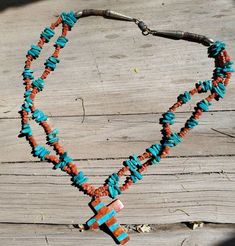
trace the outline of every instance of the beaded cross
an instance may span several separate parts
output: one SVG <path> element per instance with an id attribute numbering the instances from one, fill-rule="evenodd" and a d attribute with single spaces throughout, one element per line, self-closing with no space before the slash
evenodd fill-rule
<path id="1" fill-rule="evenodd" d="M 143 173 L 149 166 L 157 164 L 169 154 L 170 149 L 180 143 L 185 135 L 199 123 L 199 119 L 203 113 L 209 110 L 212 100 L 218 100 L 224 97 L 232 72 L 234 72 L 230 58 L 225 49 L 225 43 L 218 41 L 214 42 L 206 37 L 201 35 L 178 31 L 160 31 L 150 30 L 142 21 L 108 10 L 85 10 L 80 12 L 63 13 L 58 17 L 57 21 L 44 29 L 37 44 L 31 46 L 27 53 L 24 69 L 22 74 L 25 86 L 24 101 L 20 111 L 22 122 L 22 129 L 19 136 L 25 136 L 32 148 L 32 154 L 43 161 L 47 161 L 54 164 L 54 169 L 60 169 L 72 176 L 71 180 L 75 186 L 82 190 L 92 198 L 91 206 L 96 215 L 87 221 L 87 226 L 94 230 L 103 224 L 107 226 L 117 243 L 124 244 L 129 240 L 129 236 L 119 224 L 116 220 L 115 215 L 123 206 L 121 202 L 117 200 L 106 207 L 99 199 L 104 196 L 109 196 L 114 199 L 133 184 L 137 182 L 143 178 Z M 193 89 L 186 91 L 178 96 L 176 101 L 160 119 L 160 123 L 162 126 L 162 138 L 160 142 L 152 145 L 142 154 L 138 156 L 134 154 L 123 162 L 123 167 L 117 172 L 110 175 L 102 186 L 96 188 L 88 182 L 88 179 L 83 172 L 78 170 L 72 159 L 59 142 L 58 129 L 51 129 L 46 116 L 40 109 L 36 108 L 34 101 L 37 94 L 44 89 L 46 77 L 54 70 L 60 61 L 58 58 L 60 51 L 68 43 L 67 35 L 79 18 L 92 15 L 100 15 L 109 18 L 135 22 L 145 36 L 149 34 L 174 39 L 182 39 L 203 44 L 208 47 L 208 56 L 215 59 L 215 70 L 214 68 L 212 79 L 198 82 Z M 175 122 L 175 113 L 178 108 L 189 101 L 193 95 L 208 92 L 211 94 L 197 103 L 192 114 L 178 133 L 171 131 L 171 127 Z M 35 79 L 31 67 L 32 61 L 39 57 L 44 44 L 49 42 L 55 33 L 54 29 L 60 25 L 62 23 L 62 32 L 54 44 L 55 50 L 53 54 L 44 62 L 45 69 L 40 78 Z M 41 145 L 38 145 L 36 140 L 33 136 L 32 130 L 29 123 L 29 114 L 31 113 L 33 119 L 42 126 L 46 134 L 47 144 L 53 147 L 57 155 L 52 155 L 48 149 Z M 122 186 L 119 184 L 120 178 L 129 172 Z"/>
<path id="2" fill-rule="evenodd" d="M 128 235 L 121 226 L 120 226 L 115 217 L 116 213 L 118 212 L 124 207 L 120 200 L 117 199 L 112 202 L 107 206 L 104 205 L 98 197 L 97 199 L 96 199 L 89 204 L 92 208 L 97 214 L 89 220 L 87 221 L 87 225 L 92 229 L 96 229 L 104 224 L 107 226 L 111 234 L 116 241 L 121 244 L 125 244 L 129 239 Z"/>

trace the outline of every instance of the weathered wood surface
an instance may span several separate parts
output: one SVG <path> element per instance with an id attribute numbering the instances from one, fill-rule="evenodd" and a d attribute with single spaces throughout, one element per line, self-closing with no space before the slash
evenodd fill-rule
<path id="1" fill-rule="evenodd" d="M 96 245 L 100 246 L 107 245 L 115 245 L 112 241 L 111 243 L 109 236 L 101 232 L 92 232 L 88 231 L 82 232 L 72 226 L 60 225 L 16 225 L 12 225 L 6 224 L 4 225 L 0 225 L 0 235 L 1 243 L 5 246 L 18 246 L 23 245 L 27 246 L 29 245 L 40 246 L 49 245 L 70 246 L 75 244 L 84 245 Z M 234 232 L 235 228 L 234 225 L 214 225 L 208 224 L 202 228 L 195 230 L 191 230 L 184 225 L 156 226 L 151 227 L 153 230 L 149 233 L 139 233 L 131 232 L 131 240 L 127 245 L 145 245 L 147 244 L 153 246 L 173 246 L 171 245 L 180 246 L 194 246 L 198 245 L 203 246 L 230 246 L 234 245 Z"/>
<path id="2" fill-rule="evenodd" d="M 154 143 L 158 143 L 162 136 L 160 132 L 161 126 L 158 124 L 161 114 L 139 114 L 135 115 L 92 116 L 85 117 L 84 123 L 82 117 L 55 117 L 49 119 L 52 125 L 59 128 L 59 135 L 64 147 L 74 159 L 114 158 L 127 157 L 134 153 L 140 154 Z M 233 127 L 235 120 L 235 116 L 234 112 L 218 112 L 209 112 L 202 116 L 200 124 L 187 135 L 181 144 L 171 150 L 171 155 L 176 156 L 194 156 L 217 155 L 234 155 L 235 132 Z M 19 119 L 5 119 L 0 121 L 0 126 L 2 130 L 2 140 L 5 144 L 2 147 L 1 161 L 35 161 L 35 159 L 31 154 L 31 148 L 25 139 L 16 139 L 19 133 L 21 128 Z M 171 128 L 177 131 L 183 126 L 185 121 L 192 113 L 177 113 L 176 124 Z M 37 137 L 38 143 L 46 144 L 45 134 L 41 127 L 32 122 L 34 132 Z"/>
<path id="3" fill-rule="evenodd" d="M 61 61 L 56 71 L 46 80 L 46 87 L 42 94 L 36 100 L 38 107 L 53 115 L 82 115 L 81 101 L 75 98 L 83 97 L 87 113 L 96 115 L 126 113 L 164 112 L 175 100 L 178 94 L 190 89 L 199 80 L 210 79 L 212 75 L 213 60 L 207 58 L 206 48 L 200 45 L 182 41 L 169 40 L 153 37 L 143 37 L 135 25 L 131 23 L 112 21 L 97 17 L 80 20 L 77 25 L 69 35 L 70 42 L 61 53 Z M 23 91 L 21 74 L 25 55 L 31 44 L 36 42 L 42 29 L 54 20 L 53 15 L 64 10 L 91 8 L 111 8 L 124 13 L 144 19 L 151 27 L 161 29 L 177 29 L 205 34 L 215 38 L 224 40 L 227 44 L 229 53 L 235 58 L 233 46 L 234 34 L 234 2 L 229 0 L 211 1 L 170 1 L 162 5 L 162 1 L 134 1 L 93 1 L 88 4 L 84 1 L 66 1 L 66 5 L 62 0 L 55 3 L 51 0 L 39 2 L 36 4 L 2 13 L 0 17 L 2 29 L 2 33 L 8 33 L 1 37 L 0 77 L 1 83 L 1 98 L 0 117 L 18 117 L 17 111 L 22 102 L 22 96 Z M 235 90 L 234 84 L 231 83 L 225 100 L 221 103 L 216 103 L 210 109 L 230 110 L 235 108 L 233 97 Z M 53 49 L 47 44 L 41 56 L 34 64 L 35 76 L 41 75 L 44 60 L 51 54 Z M 140 72 L 134 73 L 135 67 Z M 11 92 L 13 87 L 15 93 Z"/>
<path id="4" fill-rule="evenodd" d="M 47 79 L 45 90 L 36 97 L 36 105 L 50 116 L 50 123 L 60 129 L 61 142 L 78 165 L 89 177 L 94 184 L 99 185 L 113 172 L 117 171 L 126 157 L 134 153 L 140 154 L 148 147 L 161 139 L 160 128 L 158 121 L 162 113 L 175 102 L 177 95 L 192 88 L 197 81 L 211 78 L 213 67 L 213 61 L 207 58 L 206 47 L 195 44 L 152 37 L 143 37 L 134 24 L 93 17 L 81 20 L 69 35 L 69 43 L 61 54 L 61 62 L 55 72 Z M 131 16 L 140 17 L 154 29 L 175 29 L 200 33 L 226 42 L 230 55 L 235 58 L 234 41 L 235 2 L 231 0 L 205 1 L 201 0 L 191 1 L 165 1 L 151 0 L 143 2 L 139 0 L 99 1 L 47 0 L 15 8 L 10 8 L 0 13 L 1 32 L 0 47 L 0 144 L 0 240 L 3 245 L 72 245 L 76 243 L 83 245 L 112 245 L 112 240 L 106 234 L 89 232 L 80 233 L 70 225 L 83 223 L 93 214 L 87 206 L 89 198 L 71 186 L 70 178 L 62 172 L 51 170 L 51 164 L 39 162 L 30 155 L 31 150 L 24 139 L 17 139 L 20 129 L 20 123 L 18 111 L 23 100 L 22 72 L 25 54 L 31 44 L 36 42 L 42 29 L 55 19 L 53 15 L 64 11 L 88 8 L 113 9 Z M 233 78 L 223 101 L 214 103 L 210 112 L 203 115 L 199 126 L 192 131 L 181 144 L 172 150 L 170 157 L 148 170 L 145 179 L 120 196 L 126 208 L 117 216 L 121 224 L 167 224 L 166 228 L 153 231 L 149 234 L 132 233 L 130 245 L 200 245 L 226 246 L 225 241 L 234 238 L 234 225 L 211 225 L 196 231 L 171 224 L 189 221 L 206 221 L 220 223 L 235 223 L 235 172 L 234 168 L 235 158 L 234 144 L 235 134 L 235 103 L 234 99 L 235 87 Z M 186 106 L 182 107 L 179 111 L 174 129 L 179 129 L 190 114 L 199 95 Z M 44 60 L 53 52 L 51 46 L 47 44 L 41 56 L 33 65 L 36 77 L 41 74 Z M 40 129 L 33 124 L 36 136 L 40 143 L 45 143 L 45 136 Z M 82 99 L 85 107 L 85 119 L 83 115 Z"/>
<path id="5" fill-rule="evenodd" d="M 153 224 L 164 223 L 174 223 L 184 221 L 193 221 L 198 220 L 225 223 L 235 223 L 234 204 L 235 200 L 234 193 L 234 185 L 235 177 L 234 166 L 230 164 L 235 162 L 235 157 L 201 157 L 200 159 L 187 157 L 188 158 L 169 158 L 163 161 L 161 165 L 150 168 L 146 173 L 145 179 L 129 189 L 121 198 L 126 207 L 118 216 L 121 223 L 130 224 L 134 224 L 149 223 Z M 89 198 L 70 185 L 71 181 L 68 175 L 62 173 L 58 170 L 51 170 L 51 165 L 44 163 L 32 163 L 10 163 L 1 164 L 0 195 L 0 222 L 37 223 L 81 224 L 92 216 L 92 212 L 87 205 Z M 108 175 L 117 169 L 121 160 L 92 160 L 88 161 L 81 161 L 79 166 L 90 177 L 90 181 L 96 185 L 101 185 Z M 15 211 L 9 214 L 8 211 Z M 109 164 L 114 162 L 114 166 Z"/>

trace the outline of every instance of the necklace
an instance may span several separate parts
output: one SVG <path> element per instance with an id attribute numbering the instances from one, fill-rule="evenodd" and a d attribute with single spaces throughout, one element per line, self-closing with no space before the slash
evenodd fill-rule
<path id="1" fill-rule="evenodd" d="M 107 206 L 101 201 L 101 197 L 105 196 L 109 196 L 114 199 L 132 185 L 143 178 L 143 173 L 149 166 L 158 164 L 162 158 L 167 156 L 171 148 L 180 143 L 185 135 L 199 123 L 198 120 L 204 112 L 208 111 L 213 99 L 218 100 L 224 97 L 231 75 L 234 71 L 232 67 L 232 63 L 225 49 L 225 43 L 218 41 L 215 42 L 205 36 L 187 32 L 177 31 L 158 31 L 149 29 L 143 21 L 108 10 L 97 10 L 89 9 L 78 12 L 63 13 L 58 17 L 57 21 L 44 29 L 37 44 L 32 46 L 27 53 L 24 69 L 22 74 L 25 86 L 24 101 L 20 111 L 22 123 L 22 129 L 19 136 L 25 136 L 32 148 L 32 152 L 34 156 L 54 164 L 54 169 L 60 169 L 72 176 L 73 185 L 77 187 L 93 199 L 89 205 L 96 214 L 86 224 L 89 229 L 96 229 L 104 224 L 116 242 L 123 245 L 129 240 L 129 236 L 116 220 L 115 215 L 124 207 L 120 200 L 116 199 Z M 116 173 L 111 174 L 102 186 L 96 188 L 88 182 L 88 178 L 83 172 L 78 170 L 72 159 L 59 143 L 58 128 L 52 130 L 47 120 L 48 118 L 40 109 L 36 108 L 34 101 L 37 93 L 43 90 L 47 76 L 55 69 L 60 60 L 58 59 L 60 51 L 68 43 L 67 35 L 79 18 L 93 16 L 102 16 L 106 18 L 132 22 L 136 23 L 144 36 L 150 35 L 179 40 L 177 39 L 181 39 L 198 43 L 208 46 L 208 56 L 215 59 L 215 67 L 211 80 L 200 81 L 196 83 L 194 88 L 181 94 L 177 98 L 177 102 L 171 106 L 167 112 L 163 114 L 159 122 L 162 126 L 162 140 L 158 143 L 152 145 L 141 155 L 133 155 L 123 162 L 123 167 Z M 210 92 L 210 95 L 198 102 L 191 116 L 178 133 L 171 131 L 171 126 L 175 121 L 175 111 L 181 106 L 189 101 L 194 94 Z M 60 25 L 62 23 L 62 32 L 54 44 L 55 50 L 53 54 L 44 62 L 45 69 L 40 78 L 34 79 L 33 72 L 31 68 L 32 61 L 39 57 L 44 44 L 49 42 L 55 33 L 54 29 Z M 37 144 L 36 140 L 33 136 L 29 121 L 29 114 L 31 113 L 33 119 L 42 126 L 46 134 L 47 144 L 53 147 L 57 155 L 50 154 L 50 151 L 43 146 Z M 124 175 L 129 172 L 123 184 L 119 185 L 120 178 Z"/>

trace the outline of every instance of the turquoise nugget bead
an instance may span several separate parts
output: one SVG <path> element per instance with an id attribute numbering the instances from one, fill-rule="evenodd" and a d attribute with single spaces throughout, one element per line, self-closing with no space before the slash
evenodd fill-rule
<path id="1" fill-rule="evenodd" d="M 134 184 L 135 183 L 139 180 L 138 179 L 135 175 L 131 175 L 130 177 Z"/>
<path id="2" fill-rule="evenodd" d="M 53 37 L 55 33 L 54 30 L 53 31 L 50 27 L 46 27 L 42 33 L 41 34 L 41 38 L 45 38 L 45 42 L 48 43 L 52 37 Z"/>
<path id="3" fill-rule="evenodd" d="M 39 78 L 38 79 L 33 81 L 32 83 L 33 87 L 35 87 L 40 91 L 42 91 L 44 87 L 45 83 L 43 79 Z"/>
<path id="4" fill-rule="evenodd" d="M 218 96 L 214 99 L 219 100 L 219 98 L 224 98 L 225 92 L 226 92 L 226 88 L 223 83 L 219 83 L 218 85 L 213 87 L 212 92 L 215 92 Z"/>
<path id="5" fill-rule="evenodd" d="M 191 129 L 195 127 L 197 124 L 198 126 L 198 122 L 195 118 L 191 117 L 187 120 L 187 121 L 185 125 L 187 125 L 185 126 Z"/>
<path id="6" fill-rule="evenodd" d="M 204 80 L 206 81 L 201 82 L 203 81 L 198 81 L 200 82 L 196 83 L 196 88 L 201 87 L 201 89 L 199 93 L 210 91 L 212 90 L 212 85 L 213 87 L 212 82 L 212 80 Z"/>
<path id="7" fill-rule="evenodd" d="M 72 10 L 70 13 L 65 13 L 64 11 L 61 15 L 61 16 L 63 23 L 67 24 L 70 28 L 71 29 L 77 21 L 77 19 L 74 12 Z"/>
<path id="8" fill-rule="evenodd" d="M 36 109 L 33 113 L 33 117 L 37 123 L 40 123 L 42 121 L 46 121 L 48 118 L 43 112 L 38 109 Z"/>
<path id="9" fill-rule="evenodd" d="M 29 124 L 23 124 L 22 128 L 21 133 L 22 134 L 26 136 L 32 136 L 32 132 L 31 128 Z"/>
<path id="10" fill-rule="evenodd" d="M 35 156 L 39 157 L 43 162 L 45 160 L 45 156 L 49 154 L 50 152 L 50 151 L 46 149 L 42 146 L 39 145 L 34 148 L 34 152 Z"/>
<path id="11" fill-rule="evenodd" d="M 56 67 L 56 64 L 60 62 L 60 60 L 59 59 L 52 56 L 48 58 L 44 64 L 46 68 L 48 67 L 49 69 L 50 67 L 53 72 Z"/>
<path id="12" fill-rule="evenodd" d="M 55 169 L 61 168 L 63 170 L 64 167 L 69 163 L 73 161 L 73 159 L 68 156 L 67 152 L 65 152 L 61 155 L 60 160 L 60 162 L 54 166 L 54 170 Z M 58 129 L 53 130 L 56 132 L 57 132 L 56 130 Z"/>
<path id="13" fill-rule="evenodd" d="M 26 78 L 30 79 L 34 79 L 33 72 L 34 71 L 28 68 L 25 68 L 22 74 L 24 79 L 28 79 Z"/>
<path id="14" fill-rule="evenodd" d="M 31 107 L 33 103 L 31 98 L 30 100 L 30 96 L 26 96 L 28 97 L 25 97 L 25 99 L 24 103 L 21 108 L 27 112 L 31 112 L 30 106 Z"/>
<path id="15" fill-rule="evenodd" d="M 129 157 L 129 159 L 124 161 L 124 164 L 128 166 L 130 169 L 131 170 L 133 169 L 134 171 L 137 167 L 141 167 L 142 165 L 142 164 L 137 156 L 138 155 L 133 154 L 133 155 Z"/>
<path id="16" fill-rule="evenodd" d="M 180 94 L 177 99 L 183 102 L 184 104 L 188 102 L 191 98 L 190 93 L 187 91 L 185 91 L 184 94 Z"/>
<path id="17" fill-rule="evenodd" d="M 167 112 L 163 114 L 162 113 L 163 118 L 160 118 L 159 122 L 160 124 L 164 124 L 167 123 L 171 125 L 174 124 L 175 114 L 172 112 Z"/>
<path id="18" fill-rule="evenodd" d="M 42 49 L 38 46 L 34 45 L 32 45 L 30 50 L 29 50 L 27 54 L 32 56 L 34 59 L 38 58 Z"/>
<path id="19" fill-rule="evenodd" d="M 213 43 L 208 49 L 208 56 L 211 57 L 215 58 L 224 48 L 225 50 L 225 45 L 224 43 L 220 41 L 217 41 Z"/>
<path id="20" fill-rule="evenodd" d="M 88 180 L 87 176 L 86 178 L 83 172 L 81 170 L 77 175 L 72 178 L 72 180 L 77 187 L 78 184 L 78 186 L 83 184 L 88 181 Z"/>
<path id="21" fill-rule="evenodd" d="M 114 185 L 118 183 L 119 181 L 119 176 L 115 173 L 114 173 L 108 178 L 107 183 L 110 185 Z"/>
<path id="22" fill-rule="evenodd" d="M 26 98 L 25 96 L 25 102 L 24 103 L 26 107 L 30 107 L 33 105 L 33 102 L 31 98 L 29 97 L 31 96 L 27 96 Z M 28 106 L 26 106 L 26 105 L 27 105 Z"/>
<path id="23" fill-rule="evenodd" d="M 66 44 L 68 41 L 68 39 L 66 37 L 60 36 L 57 40 L 54 46 L 57 46 L 58 45 L 62 48 L 64 48 Z"/>
<path id="24" fill-rule="evenodd" d="M 21 107 L 21 109 L 29 113 L 30 111 L 31 113 L 31 108 L 30 110 L 29 105 L 24 103 Z"/>
<path id="25" fill-rule="evenodd" d="M 169 136 L 171 137 L 166 138 L 164 141 L 163 146 L 167 146 L 172 147 L 176 146 L 178 143 L 182 141 L 181 137 L 178 137 L 180 136 L 176 133 L 173 133 Z"/>
<path id="26" fill-rule="evenodd" d="M 121 194 L 121 191 L 119 187 L 117 186 L 110 186 L 108 187 L 109 191 L 109 194 L 111 198 L 116 198 L 117 195 Z"/>
<path id="27" fill-rule="evenodd" d="M 162 149 L 162 145 L 160 144 L 155 144 L 153 145 L 147 149 L 146 150 L 146 151 L 151 153 L 154 157 L 158 156 L 160 152 Z"/>
<path id="28" fill-rule="evenodd" d="M 151 163 L 154 164 L 158 164 L 160 162 L 161 158 L 160 156 L 155 156 L 157 157 L 152 158 Z"/>
<path id="29" fill-rule="evenodd" d="M 133 176 L 134 175 L 138 180 L 140 180 L 144 177 L 143 176 L 138 170 L 134 170 L 131 172 Z"/>
<path id="30" fill-rule="evenodd" d="M 30 90 L 26 90 L 24 94 L 24 96 L 25 98 L 31 95 L 32 91 L 31 88 Z"/>
<path id="31" fill-rule="evenodd" d="M 55 129 L 47 135 L 48 143 L 48 144 L 52 144 L 52 143 L 60 141 L 59 140 L 58 136 L 57 138 L 58 130 L 57 128 Z"/>
<path id="32" fill-rule="evenodd" d="M 121 193 L 121 189 L 120 191 L 118 184 L 120 178 L 119 177 L 117 173 L 114 173 L 108 178 L 107 183 L 109 186 L 109 193 L 112 198 L 114 198 L 119 194 Z"/>
<path id="33" fill-rule="evenodd" d="M 198 103 L 197 104 L 198 107 L 205 112 L 209 110 L 209 106 L 212 104 L 206 100 L 203 99 L 203 100 Z"/>

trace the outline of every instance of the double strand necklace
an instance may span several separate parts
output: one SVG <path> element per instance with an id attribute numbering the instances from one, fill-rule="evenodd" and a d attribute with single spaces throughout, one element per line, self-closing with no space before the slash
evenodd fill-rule
<path id="1" fill-rule="evenodd" d="M 92 198 L 89 205 L 96 214 L 86 222 L 87 228 L 92 229 L 96 229 L 100 227 L 105 227 L 116 243 L 124 245 L 129 240 L 129 236 L 124 229 L 117 221 L 115 215 L 124 207 L 120 200 L 115 198 L 135 183 L 143 178 L 143 172 L 150 166 L 158 164 L 162 158 L 165 158 L 169 153 L 170 149 L 180 143 L 185 135 L 199 123 L 198 120 L 204 112 L 208 111 L 212 101 L 223 98 L 233 70 L 231 60 L 225 49 L 225 44 L 219 40 L 215 42 L 205 36 L 187 32 L 177 31 L 161 31 L 149 29 L 143 21 L 108 10 L 101 10 L 88 9 L 78 12 L 62 13 L 54 23 L 44 29 L 37 44 L 31 46 L 27 53 L 24 69 L 22 74 L 25 87 L 24 101 L 20 111 L 22 123 L 22 128 L 19 136 L 25 136 L 32 148 L 32 154 L 44 161 L 52 162 L 55 170 L 59 168 L 70 175 L 73 185 L 77 187 Z M 149 35 L 158 36 L 177 40 L 180 39 L 198 43 L 208 47 L 208 57 L 214 58 L 215 64 L 212 79 L 203 81 L 196 83 L 194 88 L 179 95 L 176 102 L 161 117 L 159 122 L 162 126 L 162 138 L 160 142 L 152 145 L 142 154 L 138 156 L 134 154 L 123 162 L 123 167 L 117 172 L 110 175 L 105 181 L 103 185 L 97 188 L 88 182 L 88 178 L 73 162 L 73 160 L 63 148 L 59 142 L 58 129 L 52 129 L 48 122 L 48 117 L 40 109 L 36 108 L 34 101 L 37 94 L 44 89 L 46 77 L 55 69 L 60 60 L 58 59 L 60 51 L 68 43 L 67 34 L 72 28 L 78 19 L 89 16 L 102 16 L 109 19 L 113 19 L 125 21 L 134 22 L 145 36 Z M 55 33 L 54 29 L 60 25 L 62 23 L 62 32 L 54 44 L 55 50 L 53 54 L 44 62 L 45 68 L 40 78 L 35 79 L 31 67 L 32 61 L 38 58 L 42 49 L 44 44 L 49 42 Z M 208 96 L 197 103 L 191 116 L 187 120 L 178 133 L 170 130 L 175 121 L 175 111 L 181 106 L 189 101 L 194 94 L 210 92 Z M 47 144 L 53 147 L 57 155 L 50 154 L 49 150 L 43 146 L 38 144 L 32 133 L 32 130 L 29 123 L 29 114 L 31 114 L 33 119 L 43 128 L 46 134 Z M 105 196 L 110 196 L 113 200 L 110 204 L 106 205 L 100 199 Z M 126 174 L 126 178 L 123 184 L 119 184 L 120 178 Z"/>

